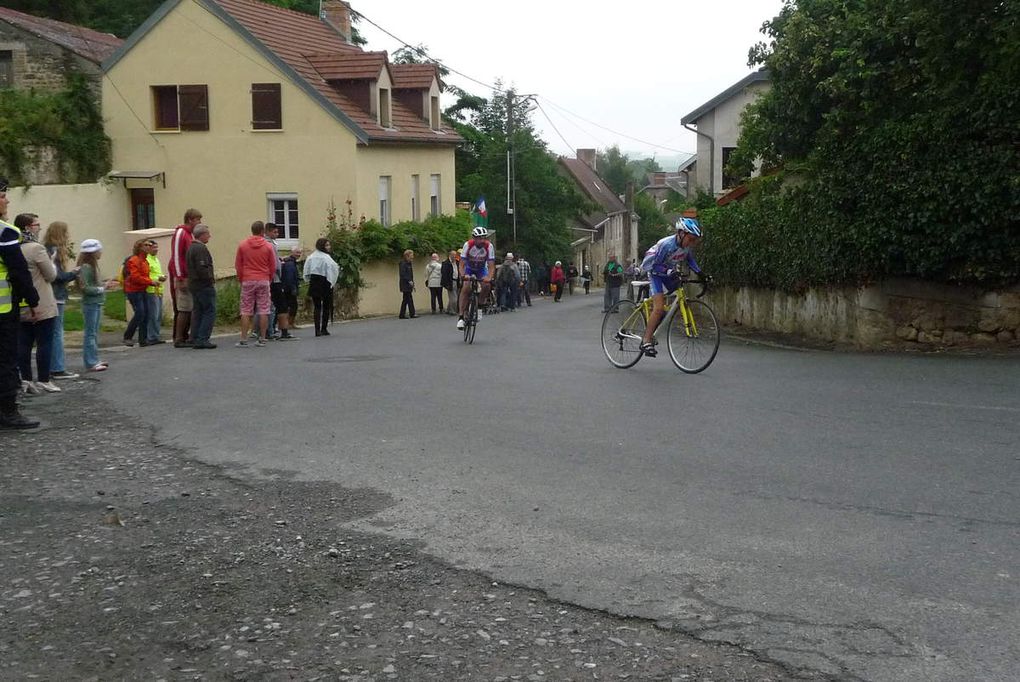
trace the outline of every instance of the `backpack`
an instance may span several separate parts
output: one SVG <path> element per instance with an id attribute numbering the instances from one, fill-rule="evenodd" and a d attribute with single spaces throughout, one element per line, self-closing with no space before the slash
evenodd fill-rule
<path id="1" fill-rule="evenodd" d="M 134 256 L 129 256 L 124 259 L 120 272 L 119 280 L 122 285 L 128 279 L 129 275 L 129 270 L 128 261 Z"/>

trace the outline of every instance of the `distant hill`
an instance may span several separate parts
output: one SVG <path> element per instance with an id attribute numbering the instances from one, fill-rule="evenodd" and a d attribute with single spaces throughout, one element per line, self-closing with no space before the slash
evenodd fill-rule
<path id="1" fill-rule="evenodd" d="M 677 154 L 663 155 L 655 154 L 654 159 L 663 170 L 669 172 L 675 172 L 681 163 L 685 161 L 695 154 L 689 154 L 679 153 Z M 644 151 L 639 152 L 629 151 L 623 153 L 632 161 L 637 161 L 654 158 L 653 156 Z"/>

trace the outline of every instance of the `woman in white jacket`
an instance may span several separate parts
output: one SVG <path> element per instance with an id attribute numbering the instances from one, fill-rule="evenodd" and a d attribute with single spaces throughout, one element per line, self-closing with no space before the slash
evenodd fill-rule
<path id="1" fill-rule="evenodd" d="M 332 317 L 333 299 L 333 289 L 338 279 L 340 272 L 340 268 L 330 254 L 331 250 L 330 242 L 325 238 L 319 238 L 315 244 L 315 249 L 305 262 L 303 272 L 303 277 L 309 284 L 308 292 L 313 301 L 315 332 L 315 336 L 330 335 L 327 326 Z"/>
<path id="2" fill-rule="evenodd" d="M 431 258 L 425 269 L 425 280 L 430 293 L 431 310 L 433 315 L 444 312 L 442 278 L 441 274 L 442 266 L 437 253 L 432 253 Z"/>

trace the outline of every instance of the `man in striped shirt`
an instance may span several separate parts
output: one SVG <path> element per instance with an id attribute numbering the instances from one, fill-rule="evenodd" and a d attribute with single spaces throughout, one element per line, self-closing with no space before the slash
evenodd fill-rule
<path id="1" fill-rule="evenodd" d="M 523 256 L 517 255 L 516 262 L 520 277 L 520 284 L 517 294 L 517 307 L 522 307 L 523 301 L 527 301 L 527 306 L 532 306 L 529 289 L 531 277 L 531 267 L 529 262 Z"/>
<path id="2" fill-rule="evenodd" d="M 184 222 L 176 227 L 171 239 L 169 271 L 171 295 L 174 314 L 173 342 L 175 348 L 191 347 L 192 343 L 189 339 L 193 301 L 187 282 L 188 273 L 186 259 L 187 252 L 193 240 L 192 234 L 194 227 L 202 222 L 202 213 L 196 209 L 190 208 L 184 213 Z"/>

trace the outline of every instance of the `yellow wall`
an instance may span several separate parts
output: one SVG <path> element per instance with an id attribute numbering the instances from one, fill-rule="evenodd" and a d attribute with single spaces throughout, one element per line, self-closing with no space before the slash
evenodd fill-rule
<path id="1" fill-rule="evenodd" d="M 251 221 L 269 219 L 267 193 L 297 193 L 299 202 L 302 244 L 309 248 L 322 231 L 329 201 L 335 201 L 339 215 L 345 213 L 348 198 L 355 221 L 361 215 L 378 219 L 378 175 L 393 175 L 393 220 L 410 218 L 410 174 L 421 174 L 423 199 L 427 207 L 429 174 L 442 173 L 442 210 L 454 213 L 454 148 L 402 146 L 359 147 L 353 134 L 223 23 L 193 0 L 183 0 L 108 71 L 103 84 L 103 107 L 107 134 L 113 139 L 114 169 L 165 171 L 166 187 L 155 185 L 156 223 L 169 228 L 181 222 L 185 209 L 198 207 L 214 235 L 209 244 L 219 276 L 231 275 L 237 242 L 249 235 Z M 154 132 L 151 85 L 200 84 L 208 85 L 210 130 L 206 132 Z M 281 83 L 284 131 L 252 131 L 251 126 L 251 83 Z"/>

